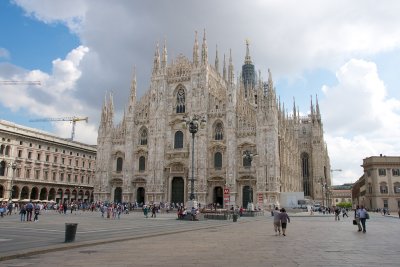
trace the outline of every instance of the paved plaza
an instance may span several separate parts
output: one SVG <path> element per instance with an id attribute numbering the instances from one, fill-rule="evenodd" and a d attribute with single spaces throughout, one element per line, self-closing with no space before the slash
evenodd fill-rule
<path id="1" fill-rule="evenodd" d="M 143 218 L 141 213 L 125 215 L 119 220 L 102 219 L 98 213 L 93 213 L 61 215 L 53 213 L 42 215 L 38 223 L 18 222 L 17 215 L 0 218 L 0 266 L 158 266 L 371 266 L 399 266 L 400 258 L 400 220 L 395 217 L 386 217 L 376 214 L 371 214 L 371 219 L 367 221 L 367 234 L 359 233 L 356 227 L 351 224 L 352 218 L 346 218 L 335 222 L 333 216 L 304 216 L 291 214 L 291 222 L 288 226 L 287 236 L 275 236 L 272 225 L 272 219 L 269 214 L 259 217 L 240 218 L 238 222 L 209 220 L 201 221 L 177 221 L 174 214 L 160 214 L 155 218 Z M 75 243 L 63 244 L 65 222 L 78 222 L 78 230 Z"/>

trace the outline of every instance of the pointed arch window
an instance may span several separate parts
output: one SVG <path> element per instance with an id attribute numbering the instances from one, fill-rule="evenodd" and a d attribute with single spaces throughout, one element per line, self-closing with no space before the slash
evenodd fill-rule
<path id="1" fill-rule="evenodd" d="M 220 152 L 216 152 L 214 155 L 214 168 L 218 170 L 220 170 L 222 167 L 222 154 Z"/>
<path id="2" fill-rule="evenodd" d="M 223 140 L 223 127 L 222 123 L 218 122 L 215 127 L 215 140 Z"/>
<path id="3" fill-rule="evenodd" d="M 145 171 L 146 167 L 146 162 L 145 162 L 146 160 L 144 156 L 141 156 L 139 159 L 139 171 Z"/>
<path id="4" fill-rule="evenodd" d="M 183 148 L 183 132 L 179 131 L 178 130 L 175 134 L 174 141 L 174 149 L 178 149 Z"/>
<path id="5" fill-rule="evenodd" d="M 301 156 L 302 171 L 303 185 L 304 195 L 306 196 L 310 196 L 311 194 L 311 185 L 309 179 L 309 155 L 306 153 L 302 153 Z"/>
<path id="6" fill-rule="evenodd" d="M 116 172 L 121 172 L 123 167 L 123 159 L 122 157 L 118 157 L 117 160 L 116 168 Z"/>
<path id="7" fill-rule="evenodd" d="M 148 133 L 146 129 L 142 129 L 142 131 L 140 133 L 140 145 L 147 145 L 148 139 Z"/>
<path id="8" fill-rule="evenodd" d="M 185 92 L 183 88 L 179 88 L 178 93 L 177 91 L 176 102 L 177 100 L 176 107 L 176 113 L 185 113 Z"/>

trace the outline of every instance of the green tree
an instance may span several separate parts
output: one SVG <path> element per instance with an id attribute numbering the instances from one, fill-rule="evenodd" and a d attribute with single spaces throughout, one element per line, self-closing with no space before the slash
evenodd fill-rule
<path id="1" fill-rule="evenodd" d="M 352 203 L 348 202 L 341 202 L 336 205 L 337 206 L 341 208 L 352 208 Z"/>

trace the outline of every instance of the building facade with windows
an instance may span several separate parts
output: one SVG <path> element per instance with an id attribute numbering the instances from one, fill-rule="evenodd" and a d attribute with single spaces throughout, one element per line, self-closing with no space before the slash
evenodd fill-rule
<path id="1" fill-rule="evenodd" d="M 132 80 L 130 95 L 122 120 L 114 125 L 114 107 L 112 95 L 106 97 L 102 110 L 98 134 L 96 178 L 94 189 L 94 200 L 122 202 L 165 202 L 184 203 L 188 200 L 191 186 L 192 170 L 194 174 L 194 191 L 197 201 L 203 204 L 236 205 L 246 207 L 249 202 L 265 207 L 279 205 L 280 192 L 305 192 L 306 197 L 313 199 L 322 199 L 321 184 L 330 185 L 330 167 L 327 149 L 323 135 L 323 127 L 318 102 L 314 105 L 311 100 L 310 115 L 300 117 L 295 102 L 290 116 L 277 97 L 271 73 L 267 72 L 267 80 L 263 80 L 260 74 L 255 73 L 248 42 L 246 46 L 246 54 L 240 77 L 235 78 L 231 52 L 227 61 L 224 55 L 221 67 L 217 50 L 214 64 L 209 64 L 205 34 L 200 48 L 196 33 L 191 60 L 181 54 L 168 64 L 166 44 L 162 49 L 156 48 L 149 90 L 138 101 L 136 95 L 136 76 Z M 206 120 L 205 127 L 199 129 L 194 138 L 194 165 L 192 165 L 192 135 L 182 121 L 195 116 Z"/>
<path id="2" fill-rule="evenodd" d="M 364 173 L 355 184 L 353 188 L 353 197 L 354 205 L 363 205 L 368 209 L 373 210 L 386 208 L 391 211 L 397 211 L 400 207 L 400 157 L 392 156 L 372 156 L 364 159 L 362 167 L 363 167 Z"/>
<path id="3" fill-rule="evenodd" d="M 80 201 L 84 201 L 89 202 L 93 200 L 93 186 L 95 174 L 96 154 L 96 147 L 65 139 L 34 129 L 15 124 L 4 120 L 0 120 L 0 199 L 8 202 L 11 198 L 14 202 L 23 201 L 61 202 Z"/>

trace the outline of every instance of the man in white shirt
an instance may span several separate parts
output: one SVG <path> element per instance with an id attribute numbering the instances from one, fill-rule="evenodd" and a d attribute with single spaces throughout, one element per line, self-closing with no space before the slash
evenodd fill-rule
<path id="1" fill-rule="evenodd" d="M 278 235 L 278 231 L 280 236 L 281 233 L 280 228 L 281 223 L 280 222 L 280 213 L 278 207 L 275 207 L 275 210 L 273 212 L 274 220 L 273 222 L 274 228 L 276 235 Z"/>

